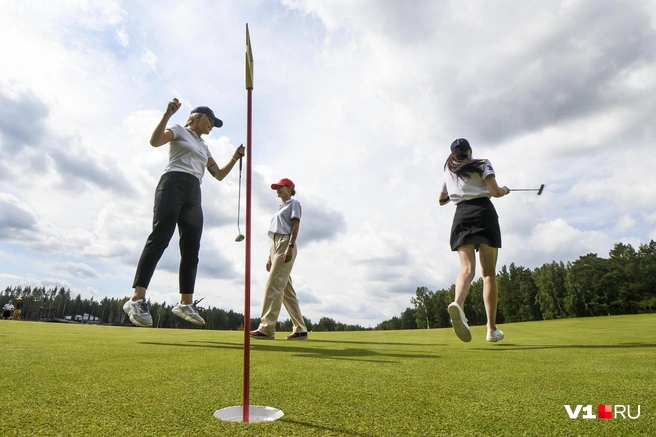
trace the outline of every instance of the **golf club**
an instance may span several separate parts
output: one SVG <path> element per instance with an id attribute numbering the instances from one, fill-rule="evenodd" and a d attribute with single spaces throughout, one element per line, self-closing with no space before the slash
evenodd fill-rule
<path id="1" fill-rule="evenodd" d="M 238 208 L 238 217 L 237 222 L 239 234 L 238 235 L 235 239 L 236 242 L 240 242 L 244 240 L 245 236 L 241 233 L 240 228 L 240 209 L 241 189 L 242 167 L 242 158 L 240 158 L 239 161 L 239 187 Z"/>
<path id="2" fill-rule="evenodd" d="M 509 191 L 537 191 L 537 195 L 541 195 L 546 185 L 542 184 L 541 185 L 539 188 L 533 189 L 509 189 Z"/>

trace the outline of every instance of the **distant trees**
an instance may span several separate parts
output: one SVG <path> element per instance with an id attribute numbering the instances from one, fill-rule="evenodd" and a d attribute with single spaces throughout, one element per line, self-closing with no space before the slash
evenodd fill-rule
<path id="1" fill-rule="evenodd" d="M 502 266 L 496 277 L 499 288 L 498 323 L 505 323 L 549 319 L 656 312 L 656 244 L 653 240 L 634 249 L 630 244 L 617 243 L 610 252 L 608 258 L 601 258 L 592 253 L 581 256 L 576 261 L 566 263 L 553 261 L 533 270 L 513 264 Z M 38 321 L 40 313 L 47 313 L 48 317 L 63 319 L 67 316 L 87 314 L 98 318 L 98 323 L 129 326 L 130 322 L 122 309 L 125 298 L 82 299 L 79 295 L 72 299 L 70 290 L 62 288 L 28 287 L 14 286 L 0 292 L 0 307 L 9 300 L 23 297 L 22 319 Z M 454 299 L 456 286 L 452 285 L 447 289 L 432 291 L 424 286 L 418 287 L 410 301 L 413 307 L 408 307 L 401 315 L 379 323 L 374 329 L 383 330 L 443 328 L 450 326 L 447 307 Z M 206 322 L 206 326 L 199 327 L 186 323 L 171 313 L 171 306 L 150 302 L 154 327 L 226 330 L 242 330 L 244 319 L 242 314 L 217 308 L 198 308 Z M 465 313 L 471 325 L 484 325 L 487 320 L 483 300 L 483 279 L 473 281 L 466 303 Z M 305 319 L 309 331 L 350 331 L 370 329 L 357 325 L 344 324 L 323 316 L 316 325 Z M 276 330 L 288 332 L 294 328 L 290 319 L 278 322 Z M 250 329 L 256 329 L 260 318 L 250 318 Z"/>
<path id="2" fill-rule="evenodd" d="M 617 243 L 611 251 L 608 258 L 601 258 L 592 253 L 581 256 L 575 261 L 566 263 L 553 261 L 533 270 L 512 263 L 508 266 L 503 265 L 497 274 L 499 297 L 497 321 L 503 323 L 574 317 L 627 314 L 656 311 L 656 244 L 653 240 L 646 244 L 640 245 L 637 251 L 629 244 Z M 410 300 L 413 306 L 417 328 L 438 328 L 450 326 L 447 307 L 454 299 L 456 286 L 452 285 L 448 290 L 431 291 L 426 287 L 418 287 Z M 483 279 L 479 279 L 473 283 L 466 301 L 465 313 L 471 325 L 483 325 L 487 321 L 482 297 Z M 414 329 L 406 325 L 402 325 L 398 316 L 379 324 L 375 329 Z"/>
<path id="3" fill-rule="evenodd" d="M 558 263 L 554 261 L 539 268 L 534 270 L 533 277 L 537 287 L 536 303 L 542 312 L 543 319 L 554 319 L 567 317 L 565 310 L 566 287 L 567 269 L 562 262 Z"/>
<path id="4" fill-rule="evenodd" d="M 418 327 L 416 322 L 417 316 L 418 318 L 416 309 L 411 308 L 407 308 L 401 315 L 400 317 L 394 317 L 377 325 L 376 330 L 394 330 L 411 329 L 415 329 Z"/>
<path id="5" fill-rule="evenodd" d="M 350 325 L 338 322 L 337 322 L 331 318 L 326 317 L 322 317 L 319 321 L 319 323 L 312 326 L 312 331 L 354 331 L 365 330 L 365 328 L 358 325 Z M 310 330 L 309 326 L 307 330 Z"/>
<path id="6" fill-rule="evenodd" d="M 65 319 L 68 315 L 73 322 L 75 315 L 88 315 L 98 319 L 96 323 L 118 325 L 131 325 L 122 308 L 127 296 L 121 299 L 104 297 L 100 302 L 93 298 L 83 299 L 79 294 L 73 299 L 69 289 L 60 288 L 30 287 L 12 286 L 0 292 L 0 307 L 10 299 L 15 299 L 19 297 L 23 298 L 23 310 L 20 319 L 38 321 L 40 313 L 47 313 L 46 319 Z M 154 328 L 178 328 L 228 330 L 239 330 L 243 329 L 244 318 L 242 314 L 217 308 L 204 308 L 199 305 L 199 312 L 206 321 L 206 326 L 198 327 L 185 322 L 171 313 L 172 306 L 155 302 L 149 302 Z M 284 326 L 288 322 L 291 327 L 291 321 L 284 321 Z M 258 324 L 260 319 L 254 319 Z"/>
<path id="7" fill-rule="evenodd" d="M 63 320 L 68 316 L 74 321 L 74 316 L 87 314 L 99 319 L 93 323 L 117 325 L 132 325 L 122 308 L 127 297 L 120 299 L 106 297 L 99 301 L 92 298 L 83 300 L 80 294 L 72 299 L 70 289 L 59 288 L 31 287 L 12 286 L 0 292 L 0 307 L 9 300 L 21 297 L 23 301 L 23 310 L 20 319 L 38 321 L 40 313 L 46 313 L 46 320 L 58 319 Z M 178 328 L 224 330 L 243 330 L 244 320 L 243 314 L 212 307 L 206 308 L 198 306 L 199 312 L 206 321 L 206 325 L 200 327 L 187 323 L 171 313 L 172 306 L 149 301 L 150 311 L 153 318 L 153 328 Z M 345 324 L 324 316 L 315 326 L 309 319 L 303 318 L 309 331 L 346 331 L 365 330 L 363 326 Z M 283 321 L 277 321 L 276 330 L 289 333 L 293 328 L 292 320 L 288 319 Z M 250 318 L 250 330 L 257 329 L 260 322 L 260 318 Z M 42 310 L 48 309 L 47 313 Z"/>

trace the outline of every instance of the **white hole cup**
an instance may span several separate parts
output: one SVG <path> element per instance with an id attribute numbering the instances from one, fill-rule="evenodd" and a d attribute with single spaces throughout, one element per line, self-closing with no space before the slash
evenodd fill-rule
<path id="1" fill-rule="evenodd" d="M 257 423 L 274 421 L 284 416 L 284 413 L 280 410 L 266 406 L 249 406 L 249 423 Z M 234 406 L 232 407 L 227 407 L 216 411 L 214 415 L 217 419 L 230 422 L 243 422 L 243 411 L 242 406 Z"/>

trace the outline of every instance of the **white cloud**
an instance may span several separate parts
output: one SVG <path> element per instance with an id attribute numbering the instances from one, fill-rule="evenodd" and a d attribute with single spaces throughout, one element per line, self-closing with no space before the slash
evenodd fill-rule
<path id="1" fill-rule="evenodd" d="M 121 29 L 117 30 L 116 32 L 116 36 L 117 40 L 122 47 L 127 48 L 129 45 L 130 38 L 128 33 L 125 29 L 125 26 L 122 26 Z"/>
<path id="2" fill-rule="evenodd" d="M 153 72 L 157 72 L 157 63 L 158 59 L 156 55 L 152 51 L 148 50 L 145 50 L 141 58 L 142 62 L 143 62 L 150 67 L 150 68 Z"/>
<path id="3" fill-rule="evenodd" d="M 20 235 L 35 231 L 37 224 L 37 220 L 35 215 L 31 208 L 15 196 L 5 193 L 0 193 L 0 237 L 7 239 L 20 238 Z"/>
<path id="4" fill-rule="evenodd" d="M 603 233 L 598 231 L 582 231 L 570 225 L 562 219 L 558 219 L 551 222 L 537 225 L 531 237 L 530 242 L 531 245 L 540 248 L 540 250 L 554 257 L 554 259 L 571 259 L 572 255 L 577 254 L 582 255 L 590 252 L 599 253 L 605 253 L 610 239 Z"/>
<path id="5" fill-rule="evenodd" d="M 76 23 L 82 25 L 88 29 L 93 30 L 103 29 L 108 26 L 116 25 L 120 23 L 124 20 L 126 13 L 121 7 L 119 2 L 112 0 L 96 0 L 92 1 L 86 0 L 65 0 L 64 4 L 66 9 L 71 13 L 70 19 Z"/>
<path id="6" fill-rule="evenodd" d="M 98 272 L 92 267 L 88 265 L 83 263 L 78 263 L 68 262 L 66 263 L 57 265 L 56 268 L 61 275 L 61 272 L 65 272 L 75 277 L 83 279 L 94 279 L 99 277 Z"/>
<path id="7" fill-rule="evenodd" d="M 206 138 L 213 155 L 221 165 L 245 138 L 244 23 L 248 21 L 254 50 L 252 216 L 253 314 L 257 314 L 266 277 L 264 263 L 270 246 L 265 230 L 278 201 L 267 185 L 285 176 L 294 180 L 304 210 L 295 275 L 303 310 L 317 320 L 324 315 L 348 323 L 374 324 L 404 311 L 417 286 L 448 288 L 458 273 L 458 261 L 447 245 L 454 205 L 437 207 L 438 183 L 451 140 L 464 136 L 471 141 L 476 156 L 492 160 L 500 183 L 516 189 L 547 185 L 543 194 L 517 193 L 495 201 L 504 237 L 498 265 L 513 262 L 530 267 L 554 260 L 569 261 L 591 251 L 604 257 L 617 241 L 644 242 L 654 238 L 656 173 L 649 168 L 654 139 L 653 124 L 656 58 L 653 8 L 641 2 L 547 1 L 538 3 L 498 2 L 459 2 L 305 1 L 204 3 L 103 1 L 63 0 L 42 4 L 8 3 L 0 16 L 0 25 L 11 38 L 0 39 L 4 68 L 0 77 L 0 246 L 3 281 L 45 277 L 95 296 L 128 296 L 137 261 L 151 227 L 154 189 L 167 161 L 168 149 L 150 147 L 148 140 L 168 101 L 175 96 L 184 104 L 169 122 L 183 124 L 192 107 L 210 105 L 226 124 Z M 208 177 L 203 182 L 205 224 L 197 289 L 206 304 L 243 311 L 244 244 L 236 243 L 238 174 L 236 170 L 220 183 Z M 178 236 L 174 236 L 153 279 L 149 295 L 154 300 L 177 301 Z M 245 171 L 241 204 L 241 233 L 245 233 Z"/>
<path id="8" fill-rule="evenodd" d="M 618 231 L 622 232 L 630 229 L 634 228 L 637 223 L 637 222 L 634 218 L 629 215 L 624 215 L 620 217 L 619 218 L 619 219 L 616 226 Z"/>
<path id="9" fill-rule="evenodd" d="M 651 224 L 656 223 L 656 211 L 649 213 L 643 211 L 642 214 L 643 217 L 646 223 Z"/>

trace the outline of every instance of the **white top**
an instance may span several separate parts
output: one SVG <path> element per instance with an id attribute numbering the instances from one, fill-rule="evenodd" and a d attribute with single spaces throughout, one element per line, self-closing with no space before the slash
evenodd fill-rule
<path id="1" fill-rule="evenodd" d="M 188 173 L 197 177 L 201 183 L 208 160 L 211 156 L 209 149 L 203 139 L 190 129 L 177 124 L 167 129 L 172 131 L 174 135 L 174 139 L 170 141 L 169 154 L 169 162 L 164 172 L 168 172 L 175 171 Z"/>
<path id="2" fill-rule="evenodd" d="M 482 177 L 476 172 L 471 173 L 469 178 L 461 180 L 447 168 L 445 168 L 443 178 L 441 191 L 448 194 L 451 200 L 454 204 L 480 197 L 486 197 L 490 198 L 491 194 L 487 188 L 484 179 L 490 175 L 495 175 L 494 170 L 489 160 L 485 159 L 482 167 L 483 173 Z"/>
<path id="3" fill-rule="evenodd" d="M 14 310 L 14 305 L 12 303 L 8 303 L 4 305 L 3 310 L 7 311 L 11 311 Z"/>
<path id="4" fill-rule="evenodd" d="M 268 232 L 268 236 L 273 239 L 274 234 L 284 234 L 288 235 L 291 234 L 292 228 L 292 219 L 295 218 L 300 220 L 302 211 L 301 204 L 296 200 L 291 198 L 279 206 L 279 210 L 274 215 L 271 220 Z"/>

